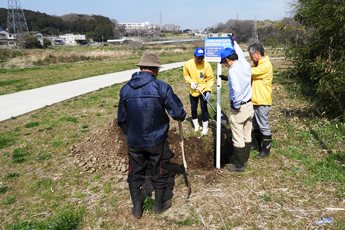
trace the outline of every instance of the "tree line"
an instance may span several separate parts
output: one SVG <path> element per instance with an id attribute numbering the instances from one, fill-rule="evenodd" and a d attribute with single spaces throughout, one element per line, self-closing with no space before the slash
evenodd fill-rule
<path id="1" fill-rule="evenodd" d="M 42 33 L 46 35 L 59 35 L 69 33 L 77 33 L 84 34 L 90 39 L 101 42 L 102 40 L 106 41 L 108 39 L 119 38 L 121 29 L 116 20 L 112 20 L 107 17 L 96 15 L 68 14 L 70 15 L 60 16 L 62 17 L 48 15 L 44 13 L 27 10 L 23 10 L 25 15 L 29 31 L 37 31 Z M 7 9 L 0 8 L 0 26 L 3 30 L 7 28 Z"/>
<path id="2" fill-rule="evenodd" d="M 205 29 L 210 33 L 231 33 L 235 34 L 238 38 L 240 42 L 249 43 L 253 42 L 257 39 L 266 45 L 274 46 L 280 46 L 289 44 L 292 41 L 296 40 L 303 30 L 302 25 L 297 22 L 294 18 L 284 18 L 281 20 L 274 21 L 268 20 L 260 20 L 256 21 L 252 20 L 240 20 L 230 19 L 224 23 L 218 23 L 216 26 Z"/>

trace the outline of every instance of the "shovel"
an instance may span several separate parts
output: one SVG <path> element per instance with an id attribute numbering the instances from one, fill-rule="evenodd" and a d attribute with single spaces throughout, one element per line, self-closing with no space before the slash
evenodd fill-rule
<path id="1" fill-rule="evenodd" d="M 224 126 L 229 124 L 229 120 L 226 114 L 222 111 L 221 112 L 221 124 L 224 125 Z M 213 111 L 217 114 L 217 113 L 215 109 L 212 105 L 207 99 L 206 101 L 206 98 L 202 91 L 201 91 L 198 86 L 197 89 L 199 91 L 203 98 L 209 105 Z M 216 114 L 215 117 L 212 119 L 217 120 L 216 118 Z"/>
<path id="2" fill-rule="evenodd" d="M 191 194 L 191 185 L 188 174 L 187 168 L 187 164 L 185 156 L 184 147 L 184 139 L 183 135 L 182 122 L 180 121 L 178 121 L 179 129 L 180 139 L 180 143 L 181 147 L 182 155 L 183 164 L 185 171 L 183 174 L 185 183 L 188 189 L 187 192 L 187 198 L 188 200 Z"/>

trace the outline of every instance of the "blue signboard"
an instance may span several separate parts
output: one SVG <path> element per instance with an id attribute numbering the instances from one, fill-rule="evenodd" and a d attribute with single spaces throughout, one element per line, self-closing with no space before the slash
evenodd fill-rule
<path id="1" fill-rule="evenodd" d="M 230 37 L 209 37 L 205 39 L 205 60 L 209 62 L 220 62 L 220 53 L 222 49 L 227 48 L 233 48 Z"/>

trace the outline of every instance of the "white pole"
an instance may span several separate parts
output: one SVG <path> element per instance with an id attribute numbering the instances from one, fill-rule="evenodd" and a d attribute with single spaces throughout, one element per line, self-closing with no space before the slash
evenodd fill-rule
<path id="1" fill-rule="evenodd" d="M 220 158 L 221 150 L 221 79 L 219 76 L 221 75 L 222 71 L 222 65 L 219 63 L 217 63 L 217 119 L 216 142 L 216 168 L 220 169 L 220 163 L 221 156 Z"/>

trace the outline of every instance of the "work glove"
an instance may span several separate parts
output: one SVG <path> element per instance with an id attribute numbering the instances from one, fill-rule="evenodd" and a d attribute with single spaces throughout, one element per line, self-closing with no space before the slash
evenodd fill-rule
<path id="1" fill-rule="evenodd" d="M 220 78 L 225 81 L 228 81 L 228 76 L 224 75 L 219 75 Z"/>
<path id="2" fill-rule="evenodd" d="M 204 93 L 205 100 L 208 101 L 209 101 L 211 94 L 210 92 L 205 92 L 207 93 Z"/>
<path id="3" fill-rule="evenodd" d="M 191 82 L 191 88 L 195 90 L 196 89 L 198 88 L 198 84 L 194 82 Z"/>
<path id="4" fill-rule="evenodd" d="M 237 43 L 237 37 L 234 35 L 232 33 L 230 37 L 232 45 L 234 46 L 234 42 L 236 41 Z"/>

